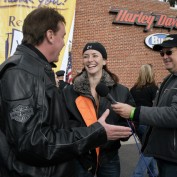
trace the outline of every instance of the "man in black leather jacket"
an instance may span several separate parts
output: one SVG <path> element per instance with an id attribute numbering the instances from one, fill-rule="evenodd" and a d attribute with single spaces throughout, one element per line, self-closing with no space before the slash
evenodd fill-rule
<path id="1" fill-rule="evenodd" d="M 115 126 L 106 124 L 105 119 L 109 113 L 108 109 L 97 122 L 86 128 L 79 127 L 70 129 L 68 121 L 68 115 L 56 86 L 54 73 L 52 69 L 53 63 L 58 61 L 59 54 L 64 45 L 65 27 L 65 19 L 54 9 L 45 7 L 41 7 L 34 10 L 25 18 L 23 26 L 23 36 L 22 45 L 19 45 L 14 55 L 2 64 L 0 68 L 0 125 L 0 176 L 5 177 L 42 177 L 46 176 L 51 177 L 75 177 L 73 165 L 74 159 L 79 155 L 86 152 L 90 149 L 93 149 L 109 140 L 114 140 L 127 137 L 131 134 L 130 129 L 126 127 Z"/>
<path id="2" fill-rule="evenodd" d="M 166 78 L 161 85 L 157 95 L 156 96 L 153 107 L 142 106 L 134 108 L 133 107 L 123 103 L 112 105 L 114 110 L 123 117 L 132 119 L 132 121 L 139 122 L 140 124 L 149 125 L 151 126 L 147 132 L 145 138 L 142 148 L 143 153 L 148 156 L 152 156 L 156 158 L 159 171 L 159 177 L 177 177 L 177 143 L 176 145 L 177 139 L 177 34 L 172 34 L 167 36 L 164 40 L 162 44 L 155 45 L 152 50 L 159 51 L 163 61 L 165 68 L 171 73 Z"/>

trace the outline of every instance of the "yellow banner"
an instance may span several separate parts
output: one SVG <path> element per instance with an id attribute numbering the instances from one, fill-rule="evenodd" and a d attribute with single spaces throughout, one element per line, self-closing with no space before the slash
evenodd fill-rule
<path id="1" fill-rule="evenodd" d="M 40 7 L 41 6 L 46 6 L 50 7 L 55 8 L 65 17 L 66 23 L 66 31 L 65 44 L 67 43 L 70 30 L 72 23 L 73 17 L 75 12 L 76 0 L 3 0 L 5 1 L 0 1 L 0 15 L 1 19 L 0 24 L 0 56 L 0 64 L 4 61 L 15 52 L 17 45 L 19 45 L 20 44 L 23 37 L 22 31 L 22 27 L 24 19 L 27 15 L 30 12 L 36 8 Z M 61 66 L 62 60 L 63 60 L 64 52 L 67 46 L 65 46 L 62 51 L 60 55 L 59 61 L 57 64 L 57 68 L 58 70 Z"/>

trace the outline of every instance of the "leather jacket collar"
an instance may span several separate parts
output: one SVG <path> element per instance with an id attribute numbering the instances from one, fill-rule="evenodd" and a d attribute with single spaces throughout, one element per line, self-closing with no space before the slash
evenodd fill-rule
<path id="1" fill-rule="evenodd" d="M 31 44 L 22 44 L 29 48 L 38 55 L 40 59 L 48 63 L 48 61 L 44 55 L 35 47 Z M 56 68 L 57 67 L 55 63 L 51 62 L 53 63 L 49 63 L 52 68 Z"/>

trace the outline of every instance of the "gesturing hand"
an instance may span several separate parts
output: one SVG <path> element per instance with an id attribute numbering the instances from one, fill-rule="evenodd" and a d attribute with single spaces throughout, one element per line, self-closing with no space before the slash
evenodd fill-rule
<path id="1" fill-rule="evenodd" d="M 106 131 L 108 141 L 109 140 L 117 140 L 117 139 L 129 137 L 132 133 L 130 128 L 128 127 L 121 126 L 111 125 L 106 123 L 105 120 L 109 114 L 109 110 L 107 109 L 98 120 L 99 123 L 104 127 Z"/>

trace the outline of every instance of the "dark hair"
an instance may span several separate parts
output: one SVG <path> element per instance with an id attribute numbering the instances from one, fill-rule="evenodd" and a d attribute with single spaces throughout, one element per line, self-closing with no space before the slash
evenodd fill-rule
<path id="1" fill-rule="evenodd" d="M 119 82 L 119 79 L 117 75 L 113 73 L 108 69 L 107 65 L 104 65 L 103 68 L 110 76 L 116 84 L 117 83 Z M 74 80 L 79 76 L 85 71 L 85 69 L 84 67 L 80 73 L 79 73 L 73 78 L 73 82 L 74 84 Z"/>
<path id="2" fill-rule="evenodd" d="M 58 23 L 60 22 L 66 24 L 65 19 L 62 15 L 58 13 L 58 11 L 52 8 L 46 7 L 39 7 L 28 14 L 24 21 L 24 23 L 22 29 L 23 33 L 23 37 L 22 44 L 27 44 L 38 45 L 42 43 L 45 37 L 45 35 L 46 31 L 50 29 L 51 30 L 56 33 L 59 29 L 58 28 Z"/>

